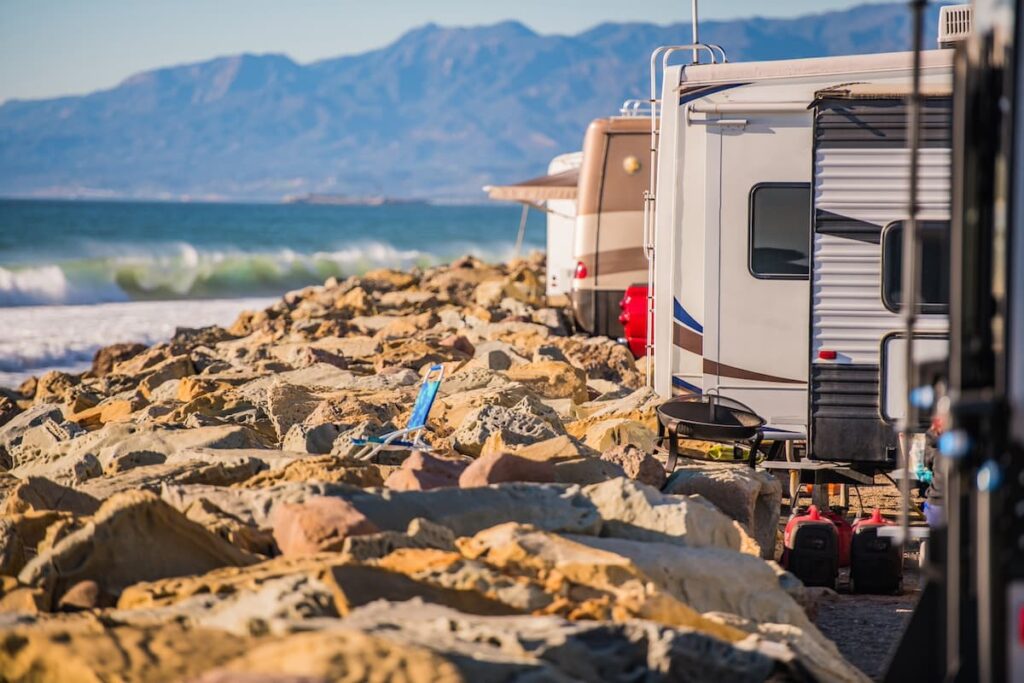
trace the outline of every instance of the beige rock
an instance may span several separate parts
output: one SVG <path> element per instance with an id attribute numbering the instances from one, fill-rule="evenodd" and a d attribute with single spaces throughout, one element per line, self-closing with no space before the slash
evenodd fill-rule
<path id="1" fill-rule="evenodd" d="M 725 513 L 743 525 L 754 538 L 762 550 L 765 559 L 773 559 L 782 495 L 782 486 L 778 479 L 766 472 L 753 470 L 747 467 L 725 464 L 702 463 L 698 465 L 684 465 L 673 474 L 665 488 L 666 493 L 688 495 L 697 494 L 708 500 Z"/>
<path id="2" fill-rule="evenodd" d="M 101 504 L 97 499 L 87 494 L 43 478 L 30 476 L 21 482 L 9 493 L 3 503 L 0 513 L 7 515 L 22 513 L 32 510 L 42 511 L 47 510 L 61 511 L 81 515 L 90 515 L 95 513 Z"/>
<path id="3" fill-rule="evenodd" d="M 501 431 L 491 435 L 485 442 L 481 452 L 482 457 L 494 453 L 514 453 L 519 456 L 527 459 L 539 461 L 548 461 L 569 460 L 597 456 L 598 452 L 579 441 L 567 435 L 562 435 L 541 441 L 528 444 L 509 444 L 504 441 Z"/>
<path id="4" fill-rule="evenodd" d="M 739 551 L 741 538 L 731 519 L 699 496 L 678 496 L 663 494 L 655 489 L 626 478 L 620 478 L 584 488 L 583 493 L 596 507 L 602 519 L 601 535 L 647 542 L 657 542 L 694 547 L 716 547 Z"/>
<path id="5" fill-rule="evenodd" d="M 631 444 L 624 444 L 604 451 L 600 455 L 600 459 L 615 463 L 622 467 L 627 476 L 631 478 L 660 490 L 664 486 L 666 479 L 665 466 L 649 452 L 643 450 Z"/>
<path id="6" fill-rule="evenodd" d="M 554 474 L 556 482 L 570 484 L 589 485 L 627 476 L 624 470 L 617 464 L 594 457 L 582 457 L 566 460 L 560 460 L 554 463 Z"/>
<path id="7" fill-rule="evenodd" d="M 146 350 L 144 344 L 134 343 L 117 343 L 100 348 L 94 355 L 90 372 L 94 377 L 101 377 L 113 371 L 114 366 L 135 356 Z"/>
<path id="8" fill-rule="evenodd" d="M 151 493 L 125 492 L 107 500 L 88 524 L 59 541 L 54 547 L 31 560 L 19 574 L 19 580 L 26 584 L 42 587 L 51 596 L 61 595 L 74 584 L 83 580 L 95 580 L 103 592 L 115 595 L 131 584 L 143 581 L 202 572 L 225 565 L 242 566 L 254 562 L 254 557 L 236 549 L 225 541 L 189 520 Z"/>
<path id="9" fill-rule="evenodd" d="M 145 376 L 138 384 L 138 390 L 144 397 L 149 398 L 154 390 L 165 382 L 185 377 L 195 373 L 195 368 L 188 356 L 177 356 L 168 359 L 148 369 Z"/>
<path id="10" fill-rule="evenodd" d="M 278 468 L 261 472 L 243 483 L 246 488 L 256 488 L 273 486 L 285 482 L 298 482 L 313 481 L 346 484 L 362 488 L 381 487 L 387 478 L 394 473 L 397 467 L 357 461 L 333 455 L 314 456 L 298 458 Z"/>
<path id="11" fill-rule="evenodd" d="M 583 371 L 566 363 L 557 361 L 538 361 L 511 367 L 504 372 L 509 379 L 524 384 L 540 396 L 551 399 L 570 398 L 576 403 L 584 403 L 588 398 L 585 375 Z"/>
<path id="12" fill-rule="evenodd" d="M 624 445 L 633 445 L 646 452 L 653 452 L 657 434 L 644 424 L 635 420 L 614 418 L 593 424 L 587 428 L 584 438 L 585 443 L 596 450 L 602 452 Z"/>
<path id="13" fill-rule="evenodd" d="M 36 386 L 34 398 L 36 403 L 55 402 L 63 402 L 68 391 L 79 384 L 80 380 L 77 376 L 54 370 L 45 373 L 40 377 Z"/>

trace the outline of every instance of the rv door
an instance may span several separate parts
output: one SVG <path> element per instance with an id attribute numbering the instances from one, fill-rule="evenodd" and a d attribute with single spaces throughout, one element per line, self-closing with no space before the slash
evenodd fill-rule
<path id="1" fill-rule="evenodd" d="M 709 148 L 712 158 L 716 147 L 720 161 L 719 183 L 709 183 L 709 193 L 718 193 L 708 201 L 707 277 L 705 299 L 704 386 L 749 405 L 773 427 L 801 431 L 806 430 L 808 329 L 808 257 L 810 226 L 811 117 L 806 109 L 768 113 L 730 113 L 728 122 L 708 114 Z"/>

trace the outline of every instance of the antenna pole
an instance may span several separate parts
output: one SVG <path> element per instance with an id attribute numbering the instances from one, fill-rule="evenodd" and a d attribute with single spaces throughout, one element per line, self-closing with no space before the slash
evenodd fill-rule
<path id="1" fill-rule="evenodd" d="M 691 0 L 692 36 L 692 43 L 696 46 L 699 42 L 698 13 L 698 0 Z M 699 62 L 699 53 L 698 48 L 694 47 L 692 54 L 692 59 L 695 64 Z"/>

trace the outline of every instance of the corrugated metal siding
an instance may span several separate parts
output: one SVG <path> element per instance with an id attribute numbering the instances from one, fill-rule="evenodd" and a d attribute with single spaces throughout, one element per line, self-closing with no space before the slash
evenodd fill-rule
<path id="1" fill-rule="evenodd" d="M 816 216 L 813 245 L 812 312 L 812 357 L 822 348 L 838 351 L 841 362 L 879 364 L 879 341 L 884 334 L 901 326 L 900 317 L 884 308 L 881 299 L 881 249 L 877 236 L 886 224 L 905 218 L 908 192 L 909 156 L 907 150 L 883 147 L 860 149 L 820 149 L 816 151 L 814 197 Z M 950 149 L 927 149 L 921 153 L 921 204 L 924 215 L 937 218 L 949 215 Z M 923 318 L 922 325 L 932 329 L 945 329 L 945 322 Z M 872 239 L 870 232 L 872 225 L 877 235 Z"/>
<path id="2" fill-rule="evenodd" d="M 867 146 L 874 148 L 907 148 L 907 111 L 904 102 L 898 99 L 884 100 L 863 100 L 827 99 L 818 102 L 815 130 L 816 148 L 854 148 L 861 149 Z M 951 123 L 952 111 L 950 98 L 931 98 L 923 102 L 921 120 L 921 146 L 926 147 L 951 148 Z"/>

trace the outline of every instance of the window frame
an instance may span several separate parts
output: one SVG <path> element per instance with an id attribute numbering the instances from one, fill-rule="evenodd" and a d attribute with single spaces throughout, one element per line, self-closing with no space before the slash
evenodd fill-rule
<path id="1" fill-rule="evenodd" d="M 880 232 L 879 246 L 880 254 L 879 289 L 879 297 L 885 309 L 894 314 L 903 314 L 903 303 L 892 301 L 886 288 L 887 268 L 892 260 L 891 254 L 887 259 L 888 250 L 886 248 L 887 240 L 890 234 L 898 229 L 902 230 L 908 219 L 899 219 L 887 223 Z M 944 304 L 918 302 L 916 314 L 927 315 L 948 315 L 952 304 L 948 301 Z M 949 223 L 948 231 L 952 229 L 951 220 L 925 220 L 919 219 L 919 231 L 927 223 Z M 902 283 L 902 252 L 899 266 Z M 900 243 L 902 251 L 902 237 Z"/>
<path id="2" fill-rule="evenodd" d="M 791 181 L 783 182 L 768 181 L 754 184 L 750 189 L 748 195 L 748 231 L 747 267 L 749 275 L 759 280 L 809 280 L 812 267 L 811 261 L 813 218 L 813 190 L 812 183 Z M 807 254 L 807 272 L 803 274 L 763 274 L 756 271 L 753 264 L 754 253 L 755 217 L 755 199 L 757 192 L 763 189 L 786 189 L 806 189 L 808 193 Z"/>

